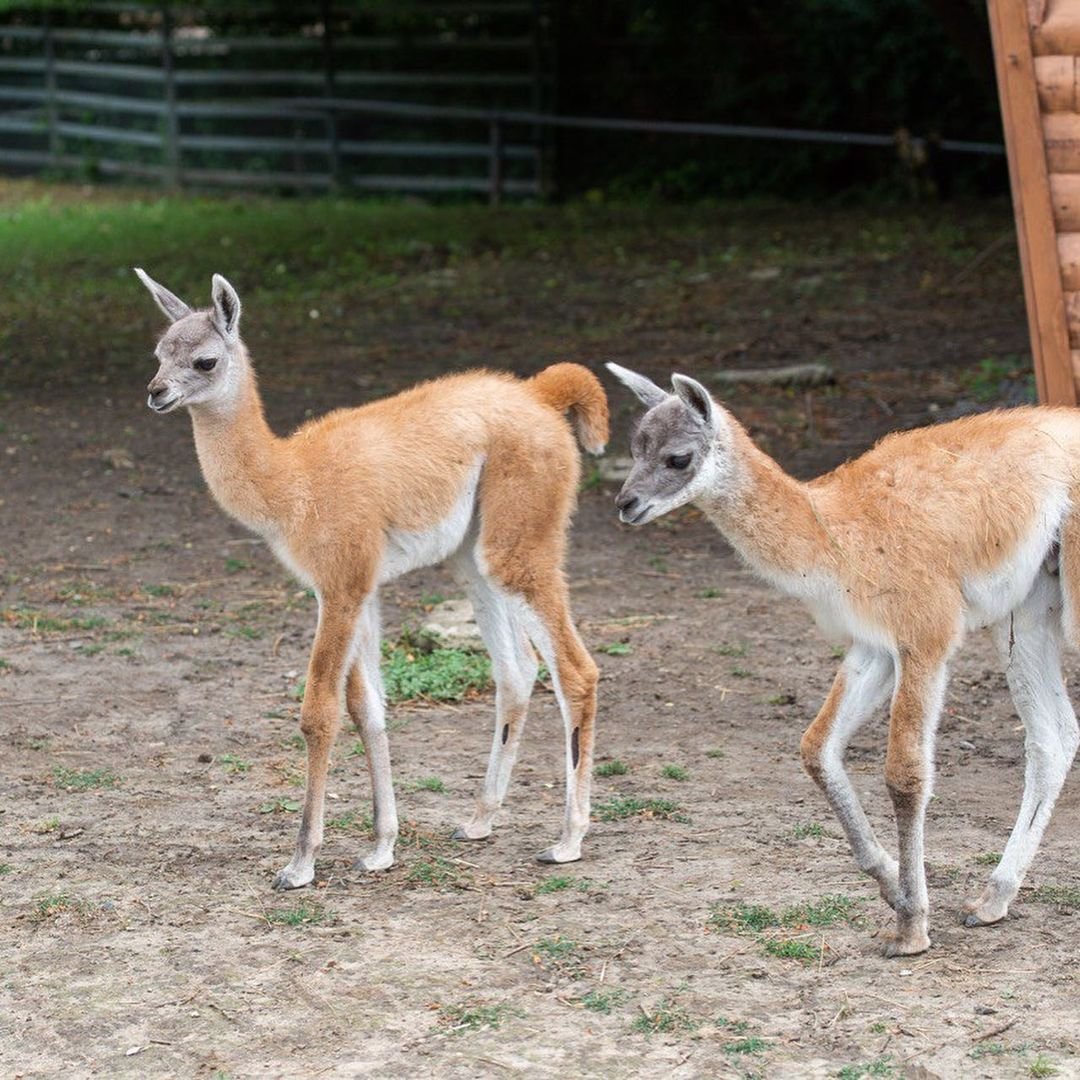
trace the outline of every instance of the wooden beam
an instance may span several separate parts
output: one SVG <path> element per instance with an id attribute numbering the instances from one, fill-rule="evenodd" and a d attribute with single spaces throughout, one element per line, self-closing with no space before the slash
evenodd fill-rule
<path id="1" fill-rule="evenodd" d="M 1057 244 L 1029 28 L 1029 4 L 1022 0 L 988 0 L 988 5 L 1007 152 L 1032 350 L 1039 398 L 1043 403 L 1076 405 L 1077 400 L 1058 259 Z"/>

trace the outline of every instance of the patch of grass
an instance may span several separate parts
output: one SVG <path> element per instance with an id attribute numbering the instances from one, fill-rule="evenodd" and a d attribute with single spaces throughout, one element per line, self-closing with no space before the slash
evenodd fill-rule
<path id="1" fill-rule="evenodd" d="M 688 771 L 683 767 L 673 764 L 668 764 L 662 767 L 661 774 L 663 778 L 679 781 L 686 781 L 689 777 Z"/>
<path id="2" fill-rule="evenodd" d="M 301 901 L 290 908 L 278 909 L 266 912 L 267 921 L 273 924 L 298 928 L 318 925 L 328 920 L 332 915 L 320 904 Z"/>
<path id="3" fill-rule="evenodd" d="M 607 655 L 616 656 L 628 655 L 632 651 L 629 643 L 623 642 L 615 642 L 604 645 L 598 647 L 597 651 Z"/>
<path id="4" fill-rule="evenodd" d="M 116 787 L 121 779 L 107 769 L 102 768 L 87 770 L 70 769 L 62 766 L 54 766 L 52 773 L 54 782 L 57 787 L 69 792 L 80 792 L 98 789 L 111 789 Z"/>
<path id="5" fill-rule="evenodd" d="M 13 872 L 14 868 L 11 864 L 5 863 L 0 863 L 0 876 L 7 876 Z"/>
<path id="6" fill-rule="evenodd" d="M 1005 395 L 1013 384 L 1021 386 L 1027 401 L 1035 402 L 1034 380 L 1029 361 L 1023 356 L 1012 354 L 998 357 L 985 357 L 973 368 L 968 368 L 959 375 L 958 381 L 962 389 L 980 402 L 988 402 Z"/>
<path id="7" fill-rule="evenodd" d="M 596 884 L 589 879 L 566 875 L 552 875 L 537 883 L 534 892 L 538 895 L 571 890 L 587 891 Z"/>
<path id="8" fill-rule="evenodd" d="M 794 959 L 807 962 L 819 960 L 821 956 L 820 946 L 812 942 L 801 939 L 767 938 L 763 942 L 764 951 L 769 955 L 786 959 Z"/>
<path id="9" fill-rule="evenodd" d="M 894 1077 L 898 1075 L 893 1065 L 891 1056 L 887 1055 L 865 1064 L 854 1064 L 844 1066 L 836 1075 L 839 1080 L 860 1080 L 864 1077 Z"/>
<path id="10" fill-rule="evenodd" d="M 32 830 L 39 834 L 46 834 L 57 830 L 60 826 L 60 821 L 59 817 L 54 816 L 45 819 Z"/>
<path id="11" fill-rule="evenodd" d="M 776 706 L 791 705 L 797 703 L 797 697 L 794 693 L 785 691 L 771 696 L 766 700 L 768 704 Z"/>
<path id="12" fill-rule="evenodd" d="M 302 802 L 284 797 L 279 797 L 263 803 L 258 807 L 258 812 L 263 814 L 270 813 L 294 813 L 302 809 Z"/>
<path id="13" fill-rule="evenodd" d="M 1071 908 L 1080 907 L 1080 887 L 1069 885 L 1048 884 L 1039 886 L 1030 893 L 1029 900 Z"/>
<path id="14" fill-rule="evenodd" d="M 724 1044 L 723 1049 L 725 1053 L 733 1055 L 750 1055 L 759 1054 L 768 1048 L 768 1044 L 764 1039 L 754 1036 L 751 1036 Z"/>
<path id="15" fill-rule="evenodd" d="M 445 794 L 446 790 L 445 783 L 439 778 L 431 776 L 422 778 L 414 782 L 412 786 L 414 790 L 422 790 L 434 793 Z"/>
<path id="16" fill-rule="evenodd" d="M 578 943 L 557 933 L 554 937 L 540 939 L 534 945 L 530 954 L 533 964 L 545 969 L 563 970 L 580 968 L 580 947 Z"/>
<path id="17" fill-rule="evenodd" d="M 9 661 L 2 657 L 0 657 L 0 673 L 12 670 L 12 665 Z"/>
<path id="18" fill-rule="evenodd" d="M 726 755 L 724 750 L 720 748 L 711 748 L 704 753 L 707 758 L 714 759 L 724 758 Z"/>
<path id="19" fill-rule="evenodd" d="M 821 958 L 820 933 L 817 940 L 809 940 L 806 934 L 794 937 L 783 931 L 818 931 L 841 924 L 853 922 L 858 917 L 860 902 L 854 898 L 832 893 L 817 901 L 798 904 L 779 911 L 762 905 L 740 903 L 716 907 L 709 921 L 710 926 L 719 930 L 755 937 L 767 955 L 807 962 L 815 961 Z"/>
<path id="20" fill-rule="evenodd" d="M 1033 1077 L 1047 1077 L 1057 1075 L 1060 1071 L 1053 1061 L 1043 1053 L 1040 1053 L 1028 1063 L 1028 1073 Z"/>
<path id="21" fill-rule="evenodd" d="M 399 643 L 385 645 L 383 651 L 383 675 L 388 702 L 396 703 L 421 700 L 441 702 L 456 702 L 490 689 L 492 685 L 490 660 L 487 654 L 456 649 L 438 647 L 425 651 Z"/>
<path id="22" fill-rule="evenodd" d="M 498 1029 L 506 1017 L 519 1017 L 524 1015 L 521 1011 L 505 1004 L 487 1005 L 476 1003 L 441 1005 L 438 1014 L 438 1023 L 449 1033 L 457 1035 L 487 1029 Z"/>
<path id="23" fill-rule="evenodd" d="M 250 564 L 244 560 L 238 558 L 230 557 L 225 560 L 224 568 L 226 574 L 232 575 L 250 568 Z"/>
<path id="24" fill-rule="evenodd" d="M 588 1010 L 609 1016 L 613 1010 L 623 1004 L 630 996 L 629 992 L 622 989 L 617 988 L 609 990 L 592 990 L 579 999 L 582 1006 Z"/>
<path id="25" fill-rule="evenodd" d="M 260 640 L 263 636 L 263 631 L 246 624 L 240 624 L 225 628 L 225 634 L 227 637 L 240 638 L 247 640 Z"/>
<path id="26" fill-rule="evenodd" d="M 644 799 L 626 796 L 616 796 L 597 805 L 593 810 L 599 821 L 610 822 L 637 816 L 678 822 L 686 824 L 690 822 L 689 817 L 682 813 L 678 804 L 670 800 L 660 799 Z"/>
<path id="27" fill-rule="evenodd" d="M 682 1007 L 667 999 L 662 999 L 651 1013 L 645 1011 L 635 1019 L 630 1028 L 635 1032 L 649 1036 L 654 1034 L 669 1033 L 684 1031 L 694 1031 L 700 1025 Z"/>
<path id="28" fill-rule="evenodd" d="M 753 672 L 748 669 L 740 667 L 731 668 L 730 674 L 736 678 L 748 678 L 753 676 Z"/>
<path id="29" fill-rule="evenodd" d="M 418 862 L 411 867 L 406 879 L 407 883 L 415 887 L 437 888 L 458 887 L 465 887 L 470 883 L 470 879 L 458 865 L 440 856 L 435 856 L 428 860 Z"/>
<path id="30" fill-rule="evenodd" d="M 970 1051 L 968 1056 L 975 1060 L 977 1060 L 985 1056 L 997 1057 L 1005 1054 L 1007 1051 L 1006 1047 L 1001 1042 L 985 1042 L 977 1045 Z"/>
<path id="31" fill-rule="evenodd" d="M 1001 852 L 985 852 L 974 856 L 973 860 L 977 865 L 988 866 L 995 866 L 1000 862 L 1001 856 Z"/>
<path id="32" fill-rule="evenodd" d="M 303 702 L 306 689 L 306 676 L 296 682 L 287 692 L 289 697 L 298 702 Z"/>
<path id="33" fill-rule="evenodd" d="M 722 594 L 720 589 L 713 587 L 707 587 L 696 594 L 699 599 L 711 599 L 720 597 Z"/>
<path id="34" fill-rule="evenodd" d="M 349 811 L 341 815 L 325 819 L 325 828 L 334 830 L 347 831 L 355 828 L 364 831 L 370 831 L 373 826 L 373 821 L 369 815 L 353 811 Z"/>
<path id="35" fill-rule="evenodd" d="M 51 615 L 38 611 L 21 607 L 14 607 L 0 611 L 0 618 L 17 629 L 29 630 L 32 634 L 49 633 L 69 633 L 77 631 L 91 631 L 107 625 L 107 620 L 99 616 L 92 616 L 81 618 L 68 618 Z"/>
<path id="36" fill-rule="evenodd" d="M 366 749 L 362 740 L 359 739 L 355 740 L 347 753 L 347 757 L 351 757 L 366 756 Z"/>
<path id="37" fill-rule="evenodd" d="M 35 899 L 31 917 L 34 922 L 43 922 L 64 913 L 68 913 L 84 915 L 92 912 L 93 908 L 87 901 L 64 892 L 41 895 Z"/>
<path id="38" fill-rule="evenodd" d="M 597 764 L 594 768 L 594 776 L 599 777 L 606 777 L 624 775 L 629 771 L 628 767 L 618 759 L 613 760 Z"/>
<path id="39" fill-rule="evenodd" d="M 181 590 L 176 585 L 164 584 L 148 584 L 141 587 L 142 592 L 149 596 L 159 598 L 174 597 L 180 594 Z"/>
<path id="40" fill-rule="evenodd" d="M 251 770 L 252 764 L 240 758 L 236 755 L 232 753 L 227 753 L 219 756 L 217 760 L 227 774 L 233 775 L 244 774 Z"/>
<path id="41" fill-rule="evenodd" d="M 797 824 L 793 830 L 793 836 L 797 839 L 813 838 L 817 839 L 826 837 L 828 834 L 822 824 L 811 822 Z"/>
<path id="42" fill-rule="evenodd" d="M 742 657 L 746 655 L 747 651 L 746 645 L 742 643 L 723 643 L 712 648 L 716 652 L 720 655 L 730 657 Z"/>

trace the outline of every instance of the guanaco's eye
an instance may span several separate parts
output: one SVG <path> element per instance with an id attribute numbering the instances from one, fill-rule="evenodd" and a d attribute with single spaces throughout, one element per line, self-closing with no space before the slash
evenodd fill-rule
<path id="1" fill-rule="evenodd" d="M 692 459 L 692 454 L 685 454 L 669 456 L 666 462 L 667 467 L 676 470 L 683 470 L 688 467 Z"/>
<path id="2" fill-rule="evenodd" d="M 200 371 L 209 372 L 216 366 L 217 360 L 216 358 L 199 358 L 194 363 L 194 367 Z"/>

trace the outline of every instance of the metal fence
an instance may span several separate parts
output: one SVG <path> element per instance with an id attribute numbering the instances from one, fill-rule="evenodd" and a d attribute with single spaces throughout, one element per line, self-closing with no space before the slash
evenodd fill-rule
<path id="1" fill-rule="evenodd" d="M 79 171 L 157 181 L 171 187 L 230 185 L 251 188 L 481 194 L 496 204 L 504 195 L 534 197 L 551 192 L 551 133 L 558 129 L 769 140 L 895 149 L 901 157 L 933 152 L 1001 155 L 1000 144 L 951 140 L 924 141 L 903 132 L 887 135 L 724 124 L 562 116 L 553 114 L 551 26 L 540 0 L 399 0 L 409 19 L 407 31 L 340 14 L 331 0 L 297 0 L 295 16 L 274 33 L 247 32 L 277 6 L 258 0 L 239 5 L 248 21 L 237 28 L 208 23 L 197 8 L 99 0 L 41 15 L 40 11 L 0 27 L 0 169 Z"/>
<path id="2" fill-rule="evenodd" d="M 6 168 L 71 170 L 160 181 L 169 186 L 233 185 L 322 190 L 345 188 L 407 192 L 488 191 L 490 187 L 489 123 L 467 114 L 477 108 L 544 110 L 548 105 L 548 24 L 537 0 L 487 0 L 479 3 L 417 2 L 405 5 L 410 17 L 407 31 L 381 33 L 377 18 L 355 27 L 355 16 L 340 13 L 331 2 L 300 2 L 296 16 L 278 34 L 246 33 L 211 25 L 198 10 L 177 5 L 97 2 L 16 17 L 0 28 L 0 165 Z M 537 196 L 543 189 L 543 129 L 530 123 L 503 126 L 498 154 L 503 170 L 500 191 Z M 418 109 L 411 113 L 311 108 L 312 95 L 347 101 L 355 94 L 368 100 L 386 95 Z M 466 106 L 466 115 L 443 119 L 435 131 L 423 109 L 433 103 Z M 249 20 L 257 18 L 259 3 L 241 5 Z"/>

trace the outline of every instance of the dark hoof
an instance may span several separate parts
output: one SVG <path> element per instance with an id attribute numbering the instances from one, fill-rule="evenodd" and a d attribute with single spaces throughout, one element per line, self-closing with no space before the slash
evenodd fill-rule
<path id="1" fill-rule="evenodd" d="M 451 839 L 457 841 L 465 841 L 474 843 L 488 840 L 491 838 L 491 834 L 480 837 L 472 837 L 467 834 L 463 827 L 457 827 L 451 835 Z"/>

